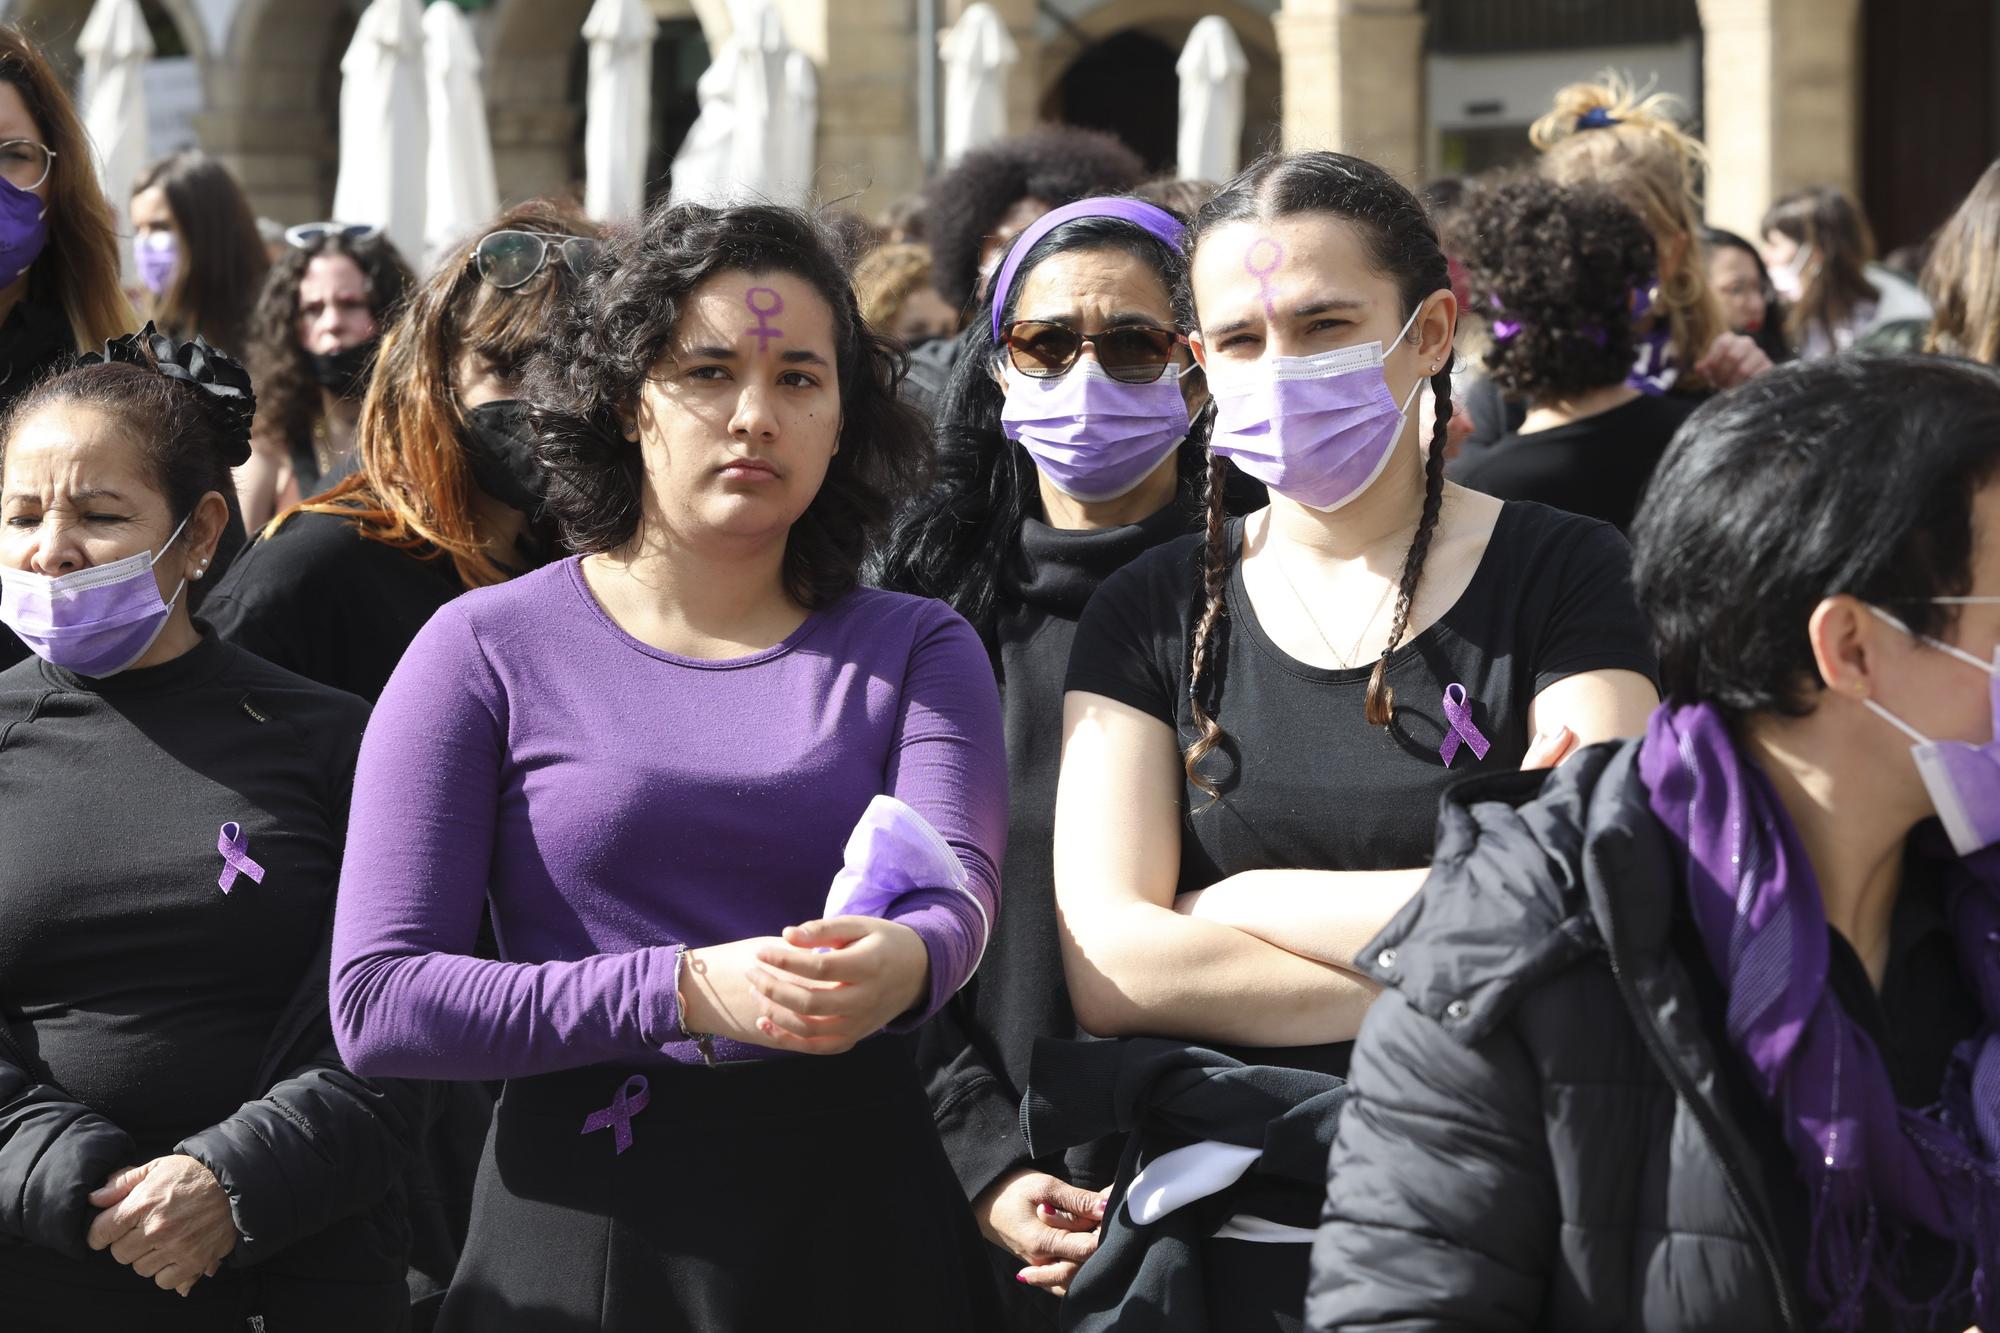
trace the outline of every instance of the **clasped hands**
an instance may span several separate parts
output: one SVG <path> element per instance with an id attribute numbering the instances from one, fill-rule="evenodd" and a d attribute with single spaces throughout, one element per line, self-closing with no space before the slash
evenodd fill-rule
<path id="1" fill-rule="evenodd" d="M 679 986 L 682 1017 L 685 1028 L 771 1048 L 807 1054 L 840 1054 L 918 1005 L 928 983 L 929 959 L 922 939 L 906 925 L 873 917 L 841 916 L 787 927 L 780 937 L 758 937 L 687 951 Z"/>
<path id="2" fill-rule="evenodd" d="M 185 1297 L 198 1280 L 215 1274 L 238 1240 L 227 1196 L 210 1170 L 192 1157 L 174 1154 L 114 1172 L 105 1184 L 87 1197 L 100 1211 L 89 1229 L 86 1240 L 93 1251 L 109 1248 L 114 1259 L 157 1285 Z"/>

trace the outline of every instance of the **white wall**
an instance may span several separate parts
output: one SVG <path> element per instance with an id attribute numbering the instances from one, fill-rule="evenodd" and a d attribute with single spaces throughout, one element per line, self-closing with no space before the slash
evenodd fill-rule
<path id="1" fill-rule="evenodd" d="M 1590 80 L 1606 69 L 1622 71 L 1642 85 L 1652 80 L 1653 90 L 1679 96 L 1690 116 L 1698 114 L 1700 103 L 1699 41 L 1692 37 L 1675 44 L 1606 47 L 1484 55 L 1430 54 L 1426 66 L 1427 174 L 1439 174 L 1441 138 L 1446 130 L 1518 128 L 1525 148 L 1526 127 L 1550 108 L 1555 91 L 1568 83 Z"/>

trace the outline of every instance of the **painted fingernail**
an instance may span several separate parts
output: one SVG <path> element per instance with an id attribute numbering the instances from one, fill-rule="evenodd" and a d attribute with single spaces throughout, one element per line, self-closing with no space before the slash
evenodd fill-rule
<path id="1" fill-rule="evenodd" d="M 1098 1218 L 1103 1218 L 1106 1214 L 1108 1206 L 1108 1199 L 1101 1197 L 1094 1202 L 1093 1211 Z"/>
<path id="2" fill-rule="evenodd" d="M 1016 1283 L 1027 1284 L 1028 1280 L 1023 1273 L 1017 1273 L 1015 1276 Z"/>

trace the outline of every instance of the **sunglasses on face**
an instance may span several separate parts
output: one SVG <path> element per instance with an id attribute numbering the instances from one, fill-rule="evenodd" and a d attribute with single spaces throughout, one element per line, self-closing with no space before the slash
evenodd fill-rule
<path id="1" fill-rule="evenodd" d="M 1003 331 L 1003 345 L 1010 363 L 1019 373 L 1034 378 L 1058 378 L 1072 369 L 1086 345 L 1093 346 L 1098 364 L 1112 379 L 1125 383 L 1149 383 L 1158 379 L 1185 339 L 1171 330 L 1151 325 L 1133 324 L 1087 333 L 1053 321 L 1016 321 Z"/>
<path id="2" fill-rule="evenodd" d="M 549 264 L 552 255 L 558 257 L 574 277 L 583 278 L 599 251 L 599 243 L 593 239 L 516 230 L 492 232 L 481 239 L 473 252 L 472 263 L 483 282 L 502 290 L 512 290 L 527 284 Z"/>
<path id="3" fill-rule="evenodd" d="M 323 221 L 295 225 L 285 230 L 284 237 L 287 243 L 297 249 L 310 249 L 330 237 L 336 236 L 349 241 L 360 241 L 373 239 L 381 234 L 381 227 L 370 224 L 345 224 L 329 221 Z"/>

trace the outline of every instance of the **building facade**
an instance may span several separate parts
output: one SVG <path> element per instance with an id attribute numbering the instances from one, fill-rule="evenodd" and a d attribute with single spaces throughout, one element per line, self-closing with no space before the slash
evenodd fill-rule
<path id="1" fill-rule="evenodd" d="M 1789 188 L 1830 181 L 1862 196 L 1887 246 L 1915 239 L 1937 223 L 2000 146 L 2000 109 L 1993 92 L 2000 24 L 1984 0 L 1493 0 L 993 0 L 1022 53 L 1009 74 L 1010 127 L 1058 118 L 1113 129 L 1162 169 L 1171 169 L 1175 111 L 1174 59 L 1198 17 L 1226 17 L 1250 60 L 1244 149 L 1335 147 L 1378 160 L 1410 180 L 1493 165 L 1526 152 L 1523 132 L 1558 84 L 1616 67 L 1683 97 L 1711 148 L 1708 212 L 1716 223 L 1751 232 L 1768 201 Z M 142 0 L 161 39 L 156 150 L 197 142 L 235 167 L 260 211 L 285 222 L 320 217 L 329 205 L 337 156 L 339 60 L 366 0 Z M 921 188 L 927 176 L 921 30 L 951 25 L 969 0 L 776 0 L 789 36 L 820 72 L 816 193 L 875 211 Z M 488 112 L 503 197 L 573 190 L 580 175 L 584 56 L 580 30 L 592 0 L 460 0 L 474 13 L 486 59 Z M 654 173 L 661 181 L 694 115 L 693 83 L 731 27 L 728 0 L 649 0 L 662 22 L 655 60 Z M 0 9 L 69 63 L 91 0 L 0 0 Z"/>

